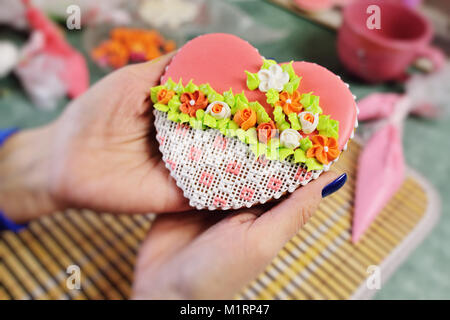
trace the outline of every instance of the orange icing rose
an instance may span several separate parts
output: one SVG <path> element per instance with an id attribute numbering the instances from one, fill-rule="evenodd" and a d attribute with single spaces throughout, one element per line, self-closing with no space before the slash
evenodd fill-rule
<path id="1" fill-rule="evenodd" d="M 339 156 L 340 152 L 338 147 L 338 143 L 336 139 L 332 137 L 327 137 L 320 135 L 316 135 L 311 138 L 313 145 L 307 152 L 307 157 L 311 158 L 314 157 L 323 164 L 329 164 L 329 162 L 335 159 Z"/>
<path id="2" fill-rule="evenodd" d="M 168 103 L 172 98 L 175 94 L 175 92 L 170 90 L 164 89 L 162 89 L 158 92 L 157 97 L 158 103 L 164 104 L 168 104 Z"/>
<path id="3" fill-rule="evenodd" d="M 303 108 L 300 102 L 301 96 L 299 92 L 298 91 L 294 91 L 292 95 L 285 91 L 284 91 L 279 94 L 279 100 L 276 104 L 277 106 L 281 106 L 282 107 L 285 114 L 287 115 L 291 113 L 297 113 L 301 112 L 302 108 Z"/>
<path id="4" fill-rule="evenodd" d="M 200 91 L 198 90 L 192 93 L 187 92 L 182 94 L 180 98 L 180 100 L 182 104 L 180 106 L 180 110 L 184 113 L 188 114 L 193 117 L 197 116 L 196 115 L 196 111 L 200 109 L 205 109 L 208 104 L 208 102 L 207 97 Z"/>
<path id="5" fill-rule="evenodd" d="M 276 127 L 272 120 L 271 121 L 267 123 L 263 123 L 259 124 L 257 128 L 258 136 L 259 141 L 266 143 L 272 138 L 275 136 L 276 132 Z"/>
<path id="6" fill-rule="evenodd" d="M 215 103 L 212 108 L 212 112 L 218 114 L 216 113 L 220 113 L 221 112 L 223 108 L 222 104 L 218 103 Z"/>
<path id="7" fill-rule="evenodd" d="M 256 123 L 256 119 L 257 119 L 255 111 L 250 108 L 246 108 L 244 109 L 238 110 L 235 115 L 233 120 L 244 130 L 248 130 L 249 128 L 254 126 Z"/>
<path id="8" fill-rule="evenodd" d="M 304 120 L 305 120 L 311 123 L 314 123 L 315 118 L 313 114 L 307 113 L 306 115 L 305 113 Z"/>

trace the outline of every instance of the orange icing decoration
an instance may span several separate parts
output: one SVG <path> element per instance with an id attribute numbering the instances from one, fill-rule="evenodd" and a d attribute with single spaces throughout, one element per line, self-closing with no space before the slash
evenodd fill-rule
<path id="1" fill-rule="evenodd" d="M 247 130 L 251 127 L 253 127 L 256 123 L 256 118 L 257 120 L 256 114 L 254 110 L 250 108 L 246 108 L 237 111 L 233 119 L 243 130 Z"/>
<path id="2" fill-rule="evenodd" d="M 338 143 L 336 139 L 332 137 L 327 137 L 320 135 L 316 135 L 311 138 L 313 145 L 307 152 L 307 157 L 311 158 L 314 157 L 323 164 L 329 164 L 329 162 L 335 159 L 339 156 L 340 152 L 338 147 Z"/>
<path id="3" fill-rule="evenodd" d="M 311 123 L 314 123 L 315 118 L 314 115 L 307 113 L 309 114 L 305 114 L 304 119 L 307 121 Z"/>
<path id="4" fill-rule="evenodd" d="M 221 112 L 223 108 L 222 104 L 218 103 L 217 103 L 213 105 L 212 108 L 212 112 L 215 113 L 219 113 Z"/>
<path id="5" fill-rule="evenodd" d="M 294 91 L 292 95 L 285 91 L 284 91 L 279 94 L 279 100 L 276 104 L 277 106 L 281 106 L 282 107 L 285 114 L 287 115 L 294 112 L 298 113 L 302 111 L 303 107 L 300 102 L 301 96 L 299 92 L 298 91 Z"/>
<path id="6" fill-rule="evenodd" d="M 204 109 L 207 107 L 208 103 L 207 97 L 200 91 L 198 90 L 192 93 L 187 92 L 182 94 L 180 98 L 181 103 L 180 110 L 184 113 L 188 114 L 193 117 L 197 116 L 196 115 L 196 111 L 200 109 Z"/>
<path id="7" fill-rule="evenodd" d="M 276 127 L 273 121 L 271 121 L 267 123 L 263 123 L 259 124 L 257 128 L 258 136 L 259 141 L 266 143 L 272 138 L 275 136 L 276 132 Z"/>
<path id="8" fill-rule="evenodd" d="M 101 63 L 105 63 L 110 66 L 117 68 L 121 67 L 132 61 L 141 61 L 150 60 L 176 49 L 176 43 L 172 40 L 165 40 L 163 36 L 156 30 L 137 29 L 133 28 L 119 27 L 111 30 L 109 39 L 103 42 L 92 51 L 92 57 Z"/>
<path id="9" fill-rule="evenodd" d="M 172 98 L 175 94 L 175 92 L 170 90 L 165 89 L 161 89 L 158 93 L 157 96 L 158 102 L 162 104 L 168 104 L 168 103 Z"/>

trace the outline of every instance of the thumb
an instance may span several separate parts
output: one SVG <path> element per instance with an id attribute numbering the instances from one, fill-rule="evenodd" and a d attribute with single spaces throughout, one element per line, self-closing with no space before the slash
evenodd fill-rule
<path id="1" fill-rule="evenodd" d="M 165 68 L 170 62 L 176 53 L 176 51 L 163 55 L 150 61 L 142 63 L 130 65 L 122 69 L 124 69 L 135 77 L 139 79 L 141 84 L 148 88 L 155 85 L 159 84 L 161 76 L 163 75 Z"/>
<path id="2" fill-rule="evenodd" d="M 300 229 L 309 219 L 317 209 L 322 198 L 322 194 L 326 194 L 330 187 L 336 191 L 345 184 L 347 178 L 346 174 L 339 176 L 333 172 L 327 172 L 317 179 L 298 189 L 286 199 L 259 217 L 253 224 L 250 231 L 253 235 L 252 239 L 256 239 L 264 247 L 266 252 L 270 255 L 275 255 L 284 245 L 288 241 L 297 234 Z"/>

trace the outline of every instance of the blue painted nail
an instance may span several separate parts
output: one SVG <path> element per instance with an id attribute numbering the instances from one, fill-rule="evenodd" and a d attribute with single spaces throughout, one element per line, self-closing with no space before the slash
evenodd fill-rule
<path id="1" fill-rule="evenodd" d="M 348 174 L 344 173 L 335 180 L 326 186 L 324 188 L 322 191 L 322 198 L 324 198 L 337 191 L 341 188 L 343 187 L 347 180 L 347 175 Z"/>

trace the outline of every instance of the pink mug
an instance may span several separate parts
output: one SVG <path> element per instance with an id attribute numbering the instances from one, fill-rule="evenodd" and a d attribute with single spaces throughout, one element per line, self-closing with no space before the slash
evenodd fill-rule
<path id="1" fill-rule="evenodd" d="M 338 54 L 341 61 L 348 70 L 361 78 L 370 82 L 378 82 L 388 80 L 404 80 L 406 75 L 405 71 L 415 60 L 421 57 L 428 58 L 433 64 L 435 69 L 439 69 L 445 62 L 445 57 L 442 51 L 430 45 L 433 34 L 432 26 L 424 16 L 400 3 L 384 0 L 360 0 L 352 3 L 345 8 L 343 14 L 343 23 L 338 34 Z M 373 4 L 379 7 L 380 29 L 368 27 L 368 20 L 375 12 L 367 9 Z"/>

